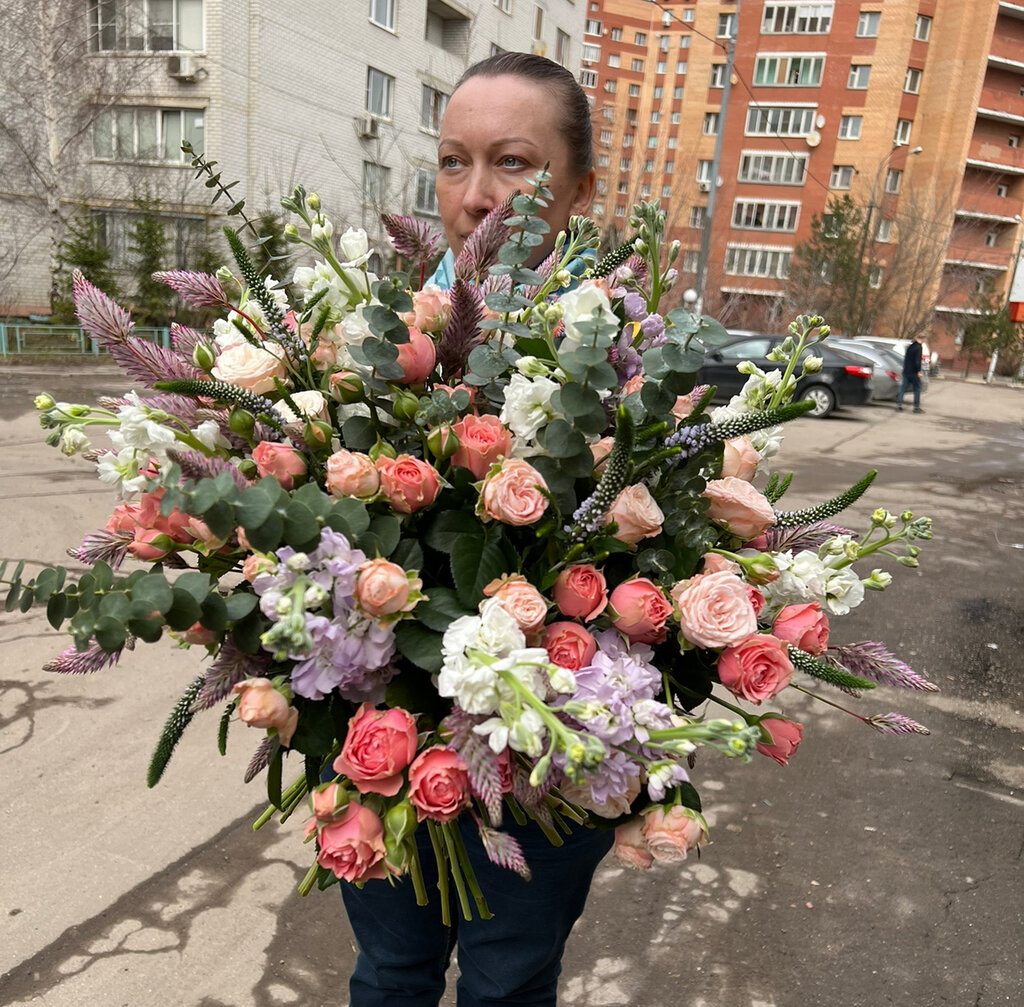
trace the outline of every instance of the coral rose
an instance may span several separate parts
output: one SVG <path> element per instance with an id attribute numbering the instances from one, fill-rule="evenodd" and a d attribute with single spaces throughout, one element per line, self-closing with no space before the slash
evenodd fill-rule
<path id="1" fill-rule="evenodd" d="M 331 495 L 342 497 L 347 496 L 365 500 L 373 497 L 378 492 L 380 485 L 380 474 L 372 459 L 368 455 L 341 449 L 328 457 L 326 464 L 326 488 Z"/>
<path id="2" fill-rule="evenodd" d="M 549 501 L 542 491 L 547 488 L 543 477 L 527 462 L 516 459 L 506 459 L 501 465 L 500 470 L 486 477 L 481 488 L 480 506 L 486 516 L 505 524 L 523 526 L 535 523 L 547 509 Z"/>
<path id="3" fill-rule="evenodd" d="M 724 441 L 723 450 L 723 461 L 721 473 L 722 477 L 735 477 L 751 482 L 756 474 L 761 456 L 747 436 L 742 436 Z"/>
<path id="4" fill-rule="evenodd" d="M 268 678 L 258 677 L 243 680 L 234 685 L 232 692 L 239 696 L 237 708 L 239 719 L 251 727 L 276 730 L 281 744 L 288 748 L 298 722 L 298 712 Z"/>
<path id="5" fill-rule="evenodd" d="M 547 652 L 552 663 L 574 672 L 590 665 L 596 653 L 597 647 L 596 641 L 590 632 L 575 623 L 562 621 L 553 623 L 546 627 L 542 639 L 541 644 Z"/>
<path id="6" fill-rule="evenodd" d="M 256 394 L 261 394 L 275 390 L 277 380 L 283 380 L 287 373 L 283 362 L 284 352 L 280 344 L 272 344 L 277 354 L 244 341 L 240 341 L 227 347 L 220 352 L 214 365 L 211 369 L 211 375 L 217 380 L 243 388 Z"/>
<path id="7" fill-rule="evenodd" d="M 439 333 L 447 326 L 451 311 L 450 294 L 435 284 L 427 284 L 420 290 L 412 294 L 413 310 L 399 315 L 408 326 L 418 328 L 424 332 Z"/>
<path id="8" fill-rule="evenodd" d="M 313 827 L 326 824 L 335 821 L 348 804 L 348 798 L 345 790 L 336 783 L 331 783 L 319 787 L 311 792 L 311 799 L 314 815 Z M 307 834 L 312 830 L 308 827 Z"/>
<path id="9" fill-rule="evenodd" d="M 476 416 L 471 414 L 461 418 L 452 427 L 458 439 L 458 446 L 451 458 L 453 465 L 469 469 L 477 479 L 483 479 L 493 464 L 508 456 L 511 448 L 512 435 L 498 417 L 491 414 Z"/>
<path id="10" fill-rule="evenodd" d="M 703 494 L 710 502 L 707 512 L 712 521 L 723 526 L 733 535 L 745 541 L 758 537 L 777 522 L 774 511 L 768 500 L 749 483 L 736 477 L 731 476 L 709 482 Z"/>
<path id="11" fill-rule="evenodd" d="M 641 870 L 651 869 L 653 858 L 644 841 L 643 824 L 640 819 L 635 819 L 616 828 L 613 852 L 616 859 L 621 865 Z"/>
<path id="12" fill-rule="evenodd" d="M 441 488 L 440 478 L 436 470 L 429 464 L 408 454 L 402 454 L 393 459 L 381 455 L 375 462 L 380 475 L 382 492 L 386 496 L 394 510 L 400 513 L 410 514 L 430 505 L 434 502 Z"/>
<path id="13" fill-rule="evenodd" d="M 397 363 L 402 369 L 402 377 L 399 381 L 406 384 L 417 384 L 423 382 L 433 371 L 436 359 L 436 351 L 434 342 L 431 336 L 414 327 L 409 327 L 409 342 L 397 344 Z"/>
<path id="14" fill-rule="evenodd" d="M 671 591 L 678 608 L 680 628 L 686 640 L 701 647 L 719 649 L 739 642 L 757 631 L 757 619 L 745 582 L 729 571 L 698 575 L 687 582 L 679 582 Z"/>
<path id="15" fill-rule="evenodd" d="M 409 610 L 413 607 L 409 602 L 410 594 L 423 586 L 419 578 L 410 579 L 405 570 L 396 564 L 383 558 L 363 562 L 358 569 L 355 596 L 360 609 L 366 614 L 378 618 Z"/>
<path id="16" fill-rule="evenodd" d="M 288 444 L 265 441 L 260 441 L 253 450 L 252 456 L 261 477 L 274 476 L 285 490 L 293 489 L 296 478 L 304 476 L 307 472 L 306 458 L 294 447 Z"/>
<path id="17" fill-rule="evenodd" d="M 707 574 L 728 571 L 733 573 L 739 575 L 742 567 L 737 563 L 717 553 L 711 552 L 707 552 L 703 558 L 702 573 Z"/>
<path id="18" fill-rule="evenodd" d="M 664 515 L 645 485 L 643 483 L 626 486 L 615 499 L 605 518 L 605 525 L 616 522 L 617 528 L 613 537 L 620 541 L 632 544 L 638 543 L 641 539 L 653 537 L 660 534 L 664 520 Z"/>
<path id="19" fill-rule="evenodd" d="M 776 695 L 789 685 L 793 674 L 793 666 L 788 655 L 788 645 L 783 641 L 768 634 L 755 634 L 738 644 L 724 650 L 720 656 L 717 666 L 720 681 L 735 695 L 758 706 L 762 701 Z"/>
<path id="20" fill-rule="evenodd" d="M 416 754 L 417 732 L 414 718 L 404 709 L 393 707 L 385 711 L 378 711 L 369 703 L 363 703 L 349 722 L 347 734 L 341 752 L 333 762 L 334 771 L 347 776 L 361 793 L 371 792 L 389 796 L 397 794 L 404 782 L 403 772 Z"/>
<path id="21" fill-rule="evenodd" d="M 647 644 L 662 642 L 666 636 L 665 624 L 674 609 L 660 588 L 647 578 L 638 577 L 621 584 L 612 591 L 609 600 L 609 605 L 612 612 L 612 624 L 633 641 Z"/>
<path id="22" fill-rule="evenodd" d="M 483 590 L 484 596 L 497 598 L 503 607 L 514 619 L 524 634 L 531 635 L 539 633 L 543 627 L 547 615 L 548 603 L 538 589 L 528 582 L 522 574 L 514 574 L 505 576 L 489 583 Z"/>
<path id="23" fill-rule="evenodd" d="M 827 648 L 829 635 L 829 625 L 827 616 L 822 610 L 818 600 L 807 603 L 790 605 L 782 609 L 776 617 L 772 625 L 772 634 L 799 649 L 813 655 L 819 655 Z"/>
<path id="24" fill-rule="evenodd" d="M 318 850 L 317 860 L 320 866 L 330 870 L 340 879 L 349 882 L 359 882 L 386 877 L 386 872 L 382 862 L 386 853 L 383 826 L 377 815 L 357 802 L 351 801 L 336 820 L 321 827 L 318 832 Z"/>
<path id="25" fill-rule="evenodd" d="M 587 621 L 594 619 L 604 611 L 608 602 L 608 593 L 606 580 L 602 572 L 591 564 L 579 564 L 567 568 L 560 572 L 553 587 L 553 597 L 561 613 L 570 618 L 581 618 Z"/>
<path id="26" fill-rule="evenodd" d="M 781 765 L 787 765 L 790 757 L 794 754 L 802 739 L 803 727 L 801 723 L 790 721 L 782 718 L 766 716 L 760 723 L 762 728 L 768 732 L 772 739 L 772 743 L 758 742 L 756 746 L 758 752 L 773 759 Z"/>
<path id="27" fill-rule="evenodd" d="M 667 808 L 657 807 L 643 815 L 643 834 L 646 846 L 654 860 L 667 863 L 677 863 L 685 860 L 688 852 L 707 839 L 706 829 L 701 820 L 689 809 L 679 805 L 674 805 Z"/>
<path id="28" fill-rule="evenodd" d="M 469 805 L 471 797 L 467 768 L 455 751 L 443 746 L 433 746 L 420 753 L 411 766 L 409 772 L 409 801 L 416 809 L 418 821 L 429 819 L 445 823 L 454 820 L 464 808 Z"/>

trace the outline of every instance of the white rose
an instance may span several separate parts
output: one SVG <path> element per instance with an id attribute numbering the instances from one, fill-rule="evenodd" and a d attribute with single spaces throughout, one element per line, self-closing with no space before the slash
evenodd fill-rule
<path id="1" fill-rule="evenodd" d="M 258 395 L 275 389 L 275 379 L 284 379 L 286 372 L 282 359 L 284 350 L 277 344 L 268 344 L 276 349 L 276 354 L 262 347 L 243 342 L 228 347 L 222 351 L 211 371 L 212 376 L 218 380 L 244 388 Z"/>
<path id="2" fill-rule="evenodd" d="M 611 309 L 609 298 L 603 288 L 593 283 L 581 283 L 577 288 L 560 296 L 558 303 L 562 310 L 562 319 L 565 329 L 565 340 L 562 345 L 566 349 L 574 348 L 585 341 L 588 345 L 592 344 L 596 325 L 601 321 L 618 327 L 618 318 Z"/>
<path id="3" fill-rule="evenodd" d="M 327 401 L 323 393 L 315 390 L 307 390 L 294 393 L 290 396 L 302 417 L 312 420 L 320 420 L 327 421 L 329 417 Z M 276 408 L 286 422 L 299 422 L 300 416 L 296 416 L 286 402 L 282 401 L 276 404 Z"/>

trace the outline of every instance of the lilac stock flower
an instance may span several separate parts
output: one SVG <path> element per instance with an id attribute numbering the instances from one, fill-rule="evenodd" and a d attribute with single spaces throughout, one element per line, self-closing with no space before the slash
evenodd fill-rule
<path id="1" fill-rule="evenodd" d="M 313 638 L 313 648 L 307 655 L 293 655 L 300 659 L 292 671 L 291 684 L 296 694 L 319 701 L 336 688 L 344 698 L 354 702 L 377 701 L 383 696 L 383 687 L 394 675 L 395 669 L 388 664 L 395 652 L 393 630 L 389 627 L 383 627 L 354 613 L 350 613 L 347 619 L 312 616 L 306 622 Z"/>
<path id="2" fill-rule="evenodd" d="M 645 346 L 655 346 L 661 341 L 665 331 L 665 324 L 664 320 L 660 314 L 655 313 L 647 316 L 642 322 L 640 326 L 645 338 L 644 340 Z"/>
<path id="3" fill-rule="evenodd" d="M 647 302 L 645 297 L 637 292 L 628 292 L 623 299 L 623 308 L 628 319 L 632 321 L 639 321 L 647 316 Z"/>

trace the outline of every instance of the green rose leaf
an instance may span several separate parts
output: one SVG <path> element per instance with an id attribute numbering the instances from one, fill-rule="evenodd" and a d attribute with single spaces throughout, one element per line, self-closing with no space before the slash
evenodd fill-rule
<path id="1" fill-rule="evenodd" d="M 395 626 L 395 639 L 398 650 L 408 661 L 427 672 L 433 673 L 440 670 L 442 663 L 441 643 L 443 638 L 440 633 L 434 632 L 415 622 L 403 620 Z"/>
<path id="2" fill-rule="evenodd" d="M 429 600 L 419 602 L 415 609 L 416 620 L 432 630 L 443 633 L 455 619 L 474 613 L 459 601 L 456 591 L 446 588 L 430 587 L 429 592 Z"/>
<path id="3" fill-rule="evenodd" d="M 506 563 L 498 538 L 485 539 L 467 536 L 458 540 L 451 551 L 450 567 L 459 601 L 464 605 L 474 610 L 483 596 L 483 587 L 506 572 Z"/>
<path id="4" fill-rule="evenodd" d="M 450 554 L 459 538 L 467 536 L 483 537 L 483 527 L 465 512 L 458 510 L 447 510 L 439 513 L 427 526 L 424 540 L 429 547 L 439 552 Z"/>
<path id="5" fill-rule="evenodd" d="M 389 557 L 398 544 L 401 536 L 401 520 L 391 515 L 376 515 L 369 521 L 369 528 L 358 536 L 357 540 L 353 543 L 371 558 L 378 557 Z"/>

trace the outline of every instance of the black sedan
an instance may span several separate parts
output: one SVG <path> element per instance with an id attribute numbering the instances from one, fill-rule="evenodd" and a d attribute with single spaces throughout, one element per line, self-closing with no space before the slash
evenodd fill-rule
<path id="1" fill-rule="evenodd" d="M 868 359 L 830 346 L 827 341 L 807 348 L 804 354 L 821 357 L 824 362 L 821 371 L 807 376 L 798 383 L 794 399 L 814 401 L 814 408 L 807 415 L 823 418 L 840 406 L 864 404 L 870 400 L 873 369 Z M 717 347 L 708 354 L 698 376 L 698 383 L 716 385 L 718 390 L 716 398 L 727 399 L 740 392 L 749 377 L 737 371 L 736 366 L 743 361 L 750 361 L 765 372 L 781 369 L 781 364 L 767 359 L 767 354 L 787 337 L 782 335 L 748 334 Z"/>

